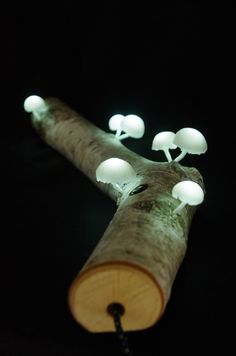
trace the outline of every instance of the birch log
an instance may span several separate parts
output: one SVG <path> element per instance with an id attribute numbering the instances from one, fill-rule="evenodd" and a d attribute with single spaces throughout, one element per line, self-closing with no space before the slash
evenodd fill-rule
<path id="1" fill-rule="evenodd" d="M 107 310 L 108 306 L 113 303 L 119 303 L 123 306 L 125 311 L 122 320 L 124 330 L 141 330 L 149 327 L 159 320 L 164 311 L 168 301 L 175 276 L 186 252 L 188 231 L 196 208 L 188 206 L 182 210 L 179 215 L 174 215 L 173 210 L 179 205 L 179 201 L 171 197 L 171 190 L 176 183 L 182 180 L 192 180 L 203 186 L 202 178 L 199 172 L 194 168 L 185 167 L 176 162 L 166 163 L 157 163 L 144 158 L 127 149 L 113 134 L 106 133 L 89 122 L 57 99 L 46 99 L 46 109 L 40 113 L 40 117 L 32 116 L 32 123 L 44 141 L 58 151 L 68 159 L 105 193 L 118 204 L 117 211 L 100 241 L 80 272 L 71 285 L 69 292 L 69 307 L 74 317 L 83 327 L 92 332 L 106 332 L 115 331 L 113 320 Z M 96 182 L 95 171 L 101 162 L 112 157 L 117 157 L 125 160 L 131 164 L 137 173 L 136 177 L 123 187 L 123 193 L 118 192 L 112 185 Z"/>

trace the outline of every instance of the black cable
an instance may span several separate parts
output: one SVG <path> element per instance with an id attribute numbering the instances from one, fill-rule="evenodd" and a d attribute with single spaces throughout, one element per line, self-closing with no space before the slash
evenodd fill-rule
<path id="1" fill-rule="evenodd" d="M 125 355 L 133 356 L 133 353 L 131 349 L 130 348 L 127 336 L 124 331 L 122 327 L 121 320 L 121 318 L 125 311 L 124 312 L 124 308 L 121 304 L 117 303 L 113 303 L 108 306 L 108 313 L 113 317 L 117 335 L 120 342 L 123 353 Z"/>

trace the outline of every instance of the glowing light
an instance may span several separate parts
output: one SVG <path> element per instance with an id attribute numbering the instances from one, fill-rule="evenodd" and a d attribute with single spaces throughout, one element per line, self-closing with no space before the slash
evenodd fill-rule
<path id="1" fill-rule="evenodd" d="M 115 114 L 117 115 L 114 115 L 110 118 L 108 123 L 109 127 L 110 130 L 113 131 L 120 131 L 121 134 L 121 122 L 124 118 L 124 115 L 119 114 Z"/>
<path id="2" fill-rule="evenodd" d="M 126 183 L 132 179 L 136 176 L 136 174 L 133 168 L 129 163 L 124 160 L 117 158 L 111 158 L 102 162 L 97 168 L 96 173 L 96 180 L 105 183 L 110 183 L 116 187 L 120 192 L 123 192 L 121 185 Z"/>
<path id="3" fill-rule="evenodd" d="M 32 95 L 32 96 L 27 97 L 24 102 L 23 106 L 25 111 L 30 113 L 31 111 L 38 119 L 40 116 L 40 111 L 45 108 L 45 102 L 41 97 L 36 95 Z"/>
<path id="4" fill-rule="evenodd" d="M 157 150 L 155 151 L 162 150 L 163 150 L 168 161 L 169 162 L 173 161 L 172 160 L 172 158 L 170 154 L 169 149 L 174 149 L 177 147 L 174 143 L 173 145 L 173 141 L 175 137 L 175 133 L 170 131 L 165 131 L 157 134 L 154 138 L 152 144 L 152 150 Z"/>
<path id="5" fill-rule="evenodd" d="M 181 150 L 182 151 L 179 156 L 175 157 L 175 161 L 178 162 L 184 158 L 187 153 L 192 154 L 201 154 L 206 152 L 207 150 L 207 143 L 205 137 L 197 130 L 193 128 L 183 128 L 177 132 L 174 139 L 173 143 L 178 146 Z"/>
<path id="6" fill-rule="evenodd" d="M 126 116 L 119 114 L 117 114 L 112 116 L 109 120 L 108 124 L 111 131 L 116 131 L 116 135 L 114 136 L 120 140 L 122 140 L 129 137 L 136 138 L 141 138 L 143 135 L 145 130 L 145 126 L 143 121 L 139 116 L 132 114 Z M 124 132 L 123 134 L 121 133 Z"/>
<path id="7" fill-rule="evenodd" d="M 179 213 L 186 205 L 187 204 L 193 206 L 201 204 L 204 199 L 204 193 L 200 185 L 195 182 L 185 180 L 187 181 L 182 181 L 178 183 L 173 187 L 172 191 L 172 195 L 175 199 L 179 199 L 181 202 L 179 206 L 174 210 L 174 213 Z"/>
<path id="8" fill-rule="evenodd" d="M 136 138 L 140 138 L 144 135 L 145 129 L 144 121 L 138 116 L 133 114 L 132 114 L 125 116 L 121 123 L 121 127 L 125 134 L 121 135 L 119 139 L 121 140 L 128 137 Z"/>

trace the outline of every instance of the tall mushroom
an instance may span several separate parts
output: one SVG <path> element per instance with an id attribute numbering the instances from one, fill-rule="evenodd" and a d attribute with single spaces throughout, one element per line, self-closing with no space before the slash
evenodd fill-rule
<path id="1" fill-rule="evenodd" d="M 184 158 L 187 153 L 192 154 L 197 154 L 199 155 L 206 152 L 207 150 L 207 143 L 205 138 L 200 131 L 197 130 L 193 128 L 190 128 L 186 127 L 188 128 L 183 128 L 178 131 L 175 136 L 173 143 L 178 146 L 181 150 L 182 151 L 179 156 L 175 157 L 175 161 L 178 162 Z"/>
<path id="2" fill-rule="evenodd" d="M 172 195 L 175 199 L 179 199 L 181 202 L 178 207 L 174 210 L 173 214 L 178 214 L 186 205 L 187 204 L 193 206 L 201 204 L 204 198 L 204 193 L 200 185 L 195 182 L 187 180 L 186 181 L 182 181 L 178 183 L 173 187 L 172 191 Z"/>
<path id="3" fill-rule="evenodd" d="M 102 162 L 98 167 L 96 171 L 96 178 L 98 182 L 109 183 L 110 183 L 114 186 L 119 190 L 119 192 L 123 193 L 123 189 L 122 189 L 121 185 L 126 183 L 131 180 L 136 176 L 136 174 L 133 168 L 127 161 L 117 158 L 111 158 Z"/>
<path id="4" fill-rule="evenodd" d="M 170 131 L 165 131 L 158 133 L 154 138 L 152 144 L 152 150 L 157 150 L 155 151 L 162 150 L 163 150 L 167 159 L 168 163 L 172 161 L 172 158 L 170 154 L 169 149 L 174 149 L 177 147 L 174 143 L 173 145 L 173 141 L 175 137 L 175 133 Z"/>

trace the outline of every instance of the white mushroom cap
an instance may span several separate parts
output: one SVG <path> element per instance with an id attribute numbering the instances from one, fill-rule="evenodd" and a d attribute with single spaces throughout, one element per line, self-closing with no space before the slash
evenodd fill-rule
<path id="1" fill-rule="evenodd" d="M 174 149 L 177 147 L 174 143 L 173 145 L 173 141 L 175 137 L 175 133 L 174 133 L 170 131 L 165 131 L 157 134 L 154 138 L 152 144 L 152 150 L 157 150 L 155 151 L 162 150 L 163 150 L 168 161 L 169 162 L 173 161 L 172 160 L 172 158 L 170 154 L 169 149 Z"/>
<path id="2" fill-rule="evenodd" d="M 188 128 L 183 128 L 178 131 L 175 135 L 175 137 L 173 143 L 183 150 L 184 151 L 191 154 L 201 154 L 206 152 L 207 150 L 207 143 L 203 135 L 197 130 L 193 128 L 190 128 L 186 127 Z"/>
<path id="3" fill-rule="evenodd" d="M 132 114 L 125 116 L 121 124 L 122 131 L 123 131 L 128 134 L 128 136 L 135 138 L 140 138 L 144 135 L 145 127 L 144 122 L 139 116 Z"/>
<path id="4" fill-rule="evenodd" d="M 41 97 L 36 95 L 32 95 L 32 96 L 27 97 L 24 102 L 24 110 L 27 112 L 33 112 L 41 109 L 45 106 L 45 102 Z"/>
<path id="5" fill-rule="evenodd" d="M 117 115 L 114 115 L 110 118 L 108 123 L 109 127 L 110 130 L 112 131 L 116 131 L 120 129 L 122 120 L 124 119 L 124 115 L 119 114 L 115 114 Z"/>
<path id="6" fill-rule="evenodd" d="M 104 183 L 119 184 L 127 183 L 130 180 L 135 177 L 136 174 L 133 168 L 129 163 L 124 160 L 117 158 L 111 158 L 102 162 L 98 167 L 96 171 L 96 177 L 97 181 L 100 181 Z"/>
<path id="7" fill-rule="evenodd" d="M 159 150 L 174 149 L 177 147 L 174 143 L 173 145 L 173 141 L 175 137 L 175 133 L 170 131 L 165 131 L 158 133 L 154 138 L 152 144 L 152 150 L 156 150 L 157 151 Z"/>
<path id="8" fill-rule="evenodd" d="M 173 187 L 172 192 L 172 196 L 177 199 L 181 200 L 182 203 L 192 205 L 192 206 L 196 205 L 201 204 L 204 198 L 204 193 L 200 185 L 195 182 L 186 180 L 187 181 L 182 181 L 178 183 Z"/>

